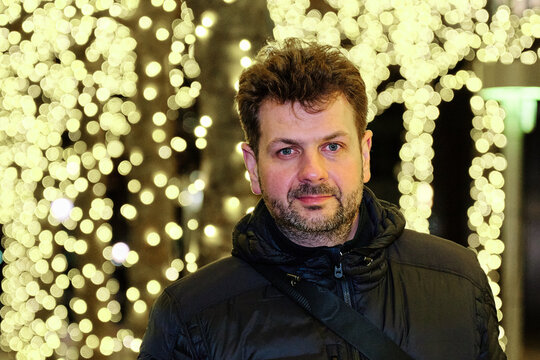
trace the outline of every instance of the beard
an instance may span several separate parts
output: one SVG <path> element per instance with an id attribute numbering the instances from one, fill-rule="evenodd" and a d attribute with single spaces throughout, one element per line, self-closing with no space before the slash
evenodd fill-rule
<path id="1" fill-rule="evenodd" d="M 343 194 L 340 189 L 326 184 L 314 185 L 304 183 L 288 192 L 287 197 L 287 203 L 270 197 L 263 191 L 262 196 L 279 229 L 292 241 L 300 245 L 311 247 L 318 246 L 332 246 L 346 242 L 358 212 L 362 198 L 363 184 L 349 194 Z M 318 205 L 304 207 L 295 202 L 297 198 L 308 195 L 332 195 L 334 204 L 325 203 L 324 207 L 333 206 L 333 210 L 326 209 Z M 300 210 L 295 206 L 301 206 Z"/>

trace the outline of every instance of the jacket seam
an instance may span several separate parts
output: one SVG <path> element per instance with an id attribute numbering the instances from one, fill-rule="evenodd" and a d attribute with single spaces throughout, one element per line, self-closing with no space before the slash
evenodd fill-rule
<path id="1" fill-rule="evenodd" d="M 398 264 L 412 267 L 416 268 L 420 268 L 436 272 L 444 273 L 453 275 L 464 279 L 473 284 L 477 289 L 481 291 L 485 291 L 484 287 L 480 285 L 477 281 L 470 277 L 464 274 L 450 269 L 440 268 L 436 268 L 426 265 L 418 264 L 407 262 L 400 261 L 389 258 L 389 261 Z"/>
<path id="2" fill-rule="evenodd" d="M 169 351 L 169 359 L 173 360 L 173 353 L 176 345 L 181 335 L 181 330 L 183 327 L 184 333 L 185 331 L 185 336 L 188 342 L 190 350 L 197 360 L 200 357 L 195 352 L 195 347 L 191 337 L 191 334 L 185 322 L 179 315 L 177 311 L 175 311 L 175 316 L 179 323 L 179 328 L 176 334 L 175 341 L 173 345 Z M 177 298 L 170 293 L 166 288 L 164 293 L 168 294 L 167 295 L 179 309 L 181 305 Z"/>
<path id="3" fill-rule="evenodd" d="M 206 352 L 207 358 L 210 358 L 210 345 L 208 341 L 208 337 L 206 333 L 203 330 L 202 325 L 202 321 L 200 316 L 201 314 L 200 312 L 195 315 L 195 316 L 198 326 L 200 330 L 201 338 L 205 348 L 206 348 Z"/>

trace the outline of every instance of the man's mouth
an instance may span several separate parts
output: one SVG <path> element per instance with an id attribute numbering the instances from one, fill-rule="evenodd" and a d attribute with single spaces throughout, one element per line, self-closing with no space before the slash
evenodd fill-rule
<path id="1" fill-rule="evenodd" d="M 296 197 L 296 199 L 300 201 L 301 203 L 309 206 L 318 205 L 319 205 L 330 199 L 331 199 L 335 196 L 331 195 L 325 195 L 322 194 L 318 195 L 301 195 Z"/>
<path id="2" fill-rule="evenodd" d="M 288 195 L 289 201 L 297 200 L 304 206 L 308 208 L 316 209 L 320 209 L 326 202 L 334 198 L 338 198 L 338 191 L 332 187 L 326 184 L 323 184 L 315 186 L 308 184 L 302 184 L 297 188 L 291 191 Z"/>

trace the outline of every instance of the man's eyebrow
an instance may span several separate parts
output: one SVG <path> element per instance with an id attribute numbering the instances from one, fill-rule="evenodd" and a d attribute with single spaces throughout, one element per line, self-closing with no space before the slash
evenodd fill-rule
<path id="1" fill-rule="evenodd" d="M 323 138 L 323 141 L 326 141 L 334 139 L 340 137 L 348 137 L 348 133 L 343 131 L 337 131 Z"/>
<path id="2" fill-rule="evenodd" d="M 294 139 L 286 138 L 276 138 L 269 143 L 268 147 L 278 144 L 297 145 L 301 145 L 301 142 Z M 327 141 L 335 139 L 341 137 L 348 137 L 348 133 L 344 131 L 337 131 L 333 133 L 326 136 L 321 139 L 323 141 Z"/>
<path id="3" fill-rule="evenodd" d="M 269 143 L 269 147 L 276 144 L 283 144 L 294 145 L 298 145 L 302 144 L 300 142 L 293 139 L 285 138 L 276 138 Z"/>

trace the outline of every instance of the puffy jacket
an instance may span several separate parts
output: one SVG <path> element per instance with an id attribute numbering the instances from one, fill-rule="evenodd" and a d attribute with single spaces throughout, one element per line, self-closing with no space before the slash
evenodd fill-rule
<path id="1" fill-rule="evenodd" d="M 138 359 L 296 359 L 365 359 L 358 352 L 276 289 L 250 266 L 248 262 L 261 262 L 274 265 L 284 271 L 326 287 L 341 296 L 378 327 L 414 359 L 436 360 L 507 359 L 498 342 L 498 327 L 493 299 L 486 277 L 479 265 L 473 252 L 450 241 L 404 229 L 405 219 L 393 205 L 376 199 L 369 189 L 365 188 L 357 234 L 352 240 L 342 246 L 333 247 L 305 248 L 292 243 L 280 233 L 263 202 L 259 203 L 254 212 L 240 221 L 233 234 L 233 256 L 219 260 L 173 283 L 159 297 L 153 307 Z"/>

